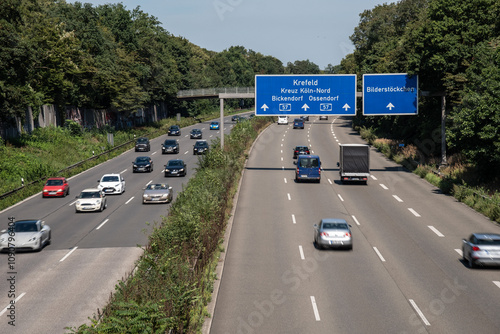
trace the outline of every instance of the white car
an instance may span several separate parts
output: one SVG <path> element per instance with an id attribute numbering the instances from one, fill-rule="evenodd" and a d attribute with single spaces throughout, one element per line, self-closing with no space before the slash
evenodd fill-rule
<path id="1" fill-rule="evenodd" d="M 288 123 L 288 116 L 278 116 L 278 122 L 277 120 L 278 125 L 282 124 L 287 125 Z"/>
<path id="2" fill-rule="evenodd" d="M 75 209 L 76 213 L 80 212 L 91 211 L 103 211 L 107 206 L 107 201 L 105 193 L 101 190 L 96 188 L 90 188 L 82 191 L 79 196 L 76 196 L 77 200 L 75 203 Z"/>
<path id="3" fill-rule="evenodd" d="M 99 184 L 97 188 L 102 191 L 106 194 L 121 194 L 126 191 L 125 190 L 125 181 L 123 177 L 119 174 L 117 173 L 113 173 L 115 174 L 104 174 L 100 180 L 98 180 Z"/>
<path id="4" fill-rule="evenodd" d="M 42 250 L 44 246 L 51 243 L 51 230 L 49 226 L 45 224 L 45 222 L 41 220 L 32 219 L 30 220 L 18 220 L 11 224 L 7 230 L 3 230 L 0 239 L 0 251 L 10 251 L 10 249 L 21 250 L 34 250 L 38 251 Z"/>

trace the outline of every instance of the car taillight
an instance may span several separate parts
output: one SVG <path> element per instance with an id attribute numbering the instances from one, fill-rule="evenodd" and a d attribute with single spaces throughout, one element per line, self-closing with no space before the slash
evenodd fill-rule
<path id="1" fill-rule="evenodd" d="M 351 237 L 351 234 L 350 233 L 346 233 L 345 236 L 347 237 Z"/>
<path id="2" fill-rule="evenodd" d="M 473 246 L 472 249 L 472 251 L 480 251 L 480 248 L 476 246 Z"/>
<path id="3" fill-rule="evenodd" d="M 327 237 L 330 235 L 326 232 L 321 232 L 320 236 L 321 235 L 323 237 Z"/>

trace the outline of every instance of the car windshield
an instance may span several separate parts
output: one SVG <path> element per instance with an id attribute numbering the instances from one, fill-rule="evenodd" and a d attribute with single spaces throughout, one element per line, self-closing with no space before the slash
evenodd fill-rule
<path id="1" fill-rule="evenodd" d="M 296 150 L 299 151 L 304 151 L 308 150 L 308 148 L 303 146 L 300 146 L 296 147 Z"/>
<path id="2" fill-rule="evenodd" d="M 174 140 L 167 140 L 164 142 L 164 146 L 175 145 L 176 145 L 176 141 Z"/>
<path id="3" fill-rule="evenodd" d="M 63 185 L 63 180 L 48 180 L 46 184 L 48 186 L 56 186 Z"/>
<path id="4" fill-rule="evenodd" d="M 307 168 L 312 168 L 319 167 L 318 159 L 316 158 L 304 158 L 300 160 L 300 167 Z"/>
<path id="5" fill-rule="evenodd" d="M 101 181 L 102 182 L 117 182 L 119 181 L 119 177 L 117 176 L 104 176 Z"/>
<path id="6" fill-rule="evenodd" d="M 80 194 L 80 198 L 100 198 L 100 193 L 96 191 L 97 192 L 83 192 Z"/>
<path id="7" fill-rule="evenodd" d="M 323 223 L 323 226 L 321 226 L 325 229 L 336 229 L 347 230 L 348 228 L 347 224 L 343 223 Z"/>
<path id="8" fill-rule="evenodd" d="M 139 138 L 138 140 L 137 138 L 137 143 L 143 144 L 141 143 L 147 143 L 148 141 L 148 139 L 146 138 Z"/>
<path id="9" fill-rule="evenodd" d="M 150 158 L 148 157 L 137 157 L 136 159 L 136 163 L 138 163 L 149 162 Z"/>
<path id="10" fill-rule="evenodd" d="M 173 130 L 177 130 L 180 128 L 177 126 L 171 126 L 170 129 Z"/>
<path id="11" fill-rule="evenodd" d="M 34 232 L 38 231 L 38 228 L 36 222 L 16 222 L 15 224 L 14 231 L 17 232 Z"/>
<path id="12" fill-rule="evenodd" d="M 149 184 L 146 189 L 149 190 L 153 190 L 168 189 L 168 184 Z"/>
<path id="13" fill-rule="evenodd" d="M 167 164 L 168 167 L 176 167 L 183 166 L 183 162 L 181 161 L 169 161 Z"/>
<path id="14" fill-rule="evenodd" d="M 196 147 L 205 147 L 209 145 L 205 142 L 198 142 L 194 145 L 196 145 Z"/>
<path id="15" fill-rule="evenodd" d="M 491 239 L 487 238 L 489 239 L 477 239 L 477 245 L 491 245 L 500 246 L 500 239 Z"/>

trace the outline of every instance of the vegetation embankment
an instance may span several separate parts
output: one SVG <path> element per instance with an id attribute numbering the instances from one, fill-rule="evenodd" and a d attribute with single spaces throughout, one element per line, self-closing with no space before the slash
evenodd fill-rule
<path id="1" fill-rule="evenodd" d="M 258 117 L 237 124 L 226 138 L 224 149 L 220 149 L 220 143 L 214 141 L 209 153 L 201 158 L 196 175 L 191 178 L 186 186 L 173 203 L 169 213 L 154 230 L 134 273 L 126 280 L 116 286 L 116 290 L 108 304 L 89 325 L 85 324 L 71 330 L 75 333 L 198 333 L 207 314 L 206 307 L 213 291 L 214 269 L 217 264 L 224 230 L 232 207 L 232 200 L 241 176 L 248 150 L 260 131 L 271 123 L 271 118 Z"/>
<path id="2" fill-rule="evenodd" d="M 220 114 L 214 110 L 196 118 L 181 118 L 180 123 L 173 119 L 167 119 L 147 126 L 117 131 L 110 127 L 88 131 L 84 131 L 80 125 L 68 120 L 65 127 L 52 127 L 35 129 L 31 135 L 23 134 L 19 139 L 10 139 L 4 143 L 0 141 L 0 195 L 21 188 L 18 192 L 0 199 L 0 211 L 42 190 L 46 178 L 55 176 L 70 177 L 116 156 L 133 147 L 135 143 L 134 138 L 145 136 L 151 139 L 167 133 L 168 127 L 173 124 L 178 124 L 182 127 L 215 118 Z M 114 147 L 107 142 L 107 133 L 112 133 L 114 138 Z M 79 164 L 73 168 L 67 168 L 76 164 Z M 124 144 L 123 146 L 114 149 L 112 148 Z"/>
<path id="3" fill-rule="evenodd" d="M 359 129 L 362 138 L 375 147 L 387 157 L 393 160 L 426 180 L 440 189 L 443 193 L 452 195 L 458 200 L 462 202 L 500 224 L 500 193 L 496 185 L 492 183 L 482 185 L 478 185 L 477 171 L 473 165 L 465 163 L 457 156 L 451 157 L 449 165 L 440 168 L 438 161 L 430 160 L 421 152 L 417 146 L 412 144 L 406 145 L 400 141 L 389 139 L 379 138 L 375 135 L 373 130 L 364 127 Z"/>

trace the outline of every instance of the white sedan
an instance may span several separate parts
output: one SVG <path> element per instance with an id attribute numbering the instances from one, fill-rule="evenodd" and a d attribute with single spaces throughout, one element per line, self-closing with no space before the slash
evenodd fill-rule
<path id="1" fill-rule="evenodd" d="M 9 224 L 8 230 L 3 230 L 0 239 L 0 251 L 8 251 L 13 250 L 17 251 L 22 250 L 34 250 L 38 251 L 42 250 L 44 246 L 51 243 L 51 230 L 49 226 L 44 224 L 46 223 L 41 220 L 20 220 Z"/>

